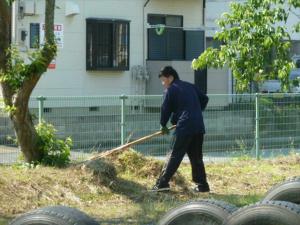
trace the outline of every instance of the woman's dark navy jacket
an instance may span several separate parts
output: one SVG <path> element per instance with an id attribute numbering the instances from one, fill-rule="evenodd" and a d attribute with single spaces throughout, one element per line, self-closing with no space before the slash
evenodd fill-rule
<path id="1" fill-rule="evenodd" d="M 171 86 L 166 89 L 164 93 L 164 97 L 163 102 L 161 109 L 161 115 L 160 124 L 165 127 L 171 117 L 171 124 L 176 124 L 175 134 L 180 136 L 191 135 L 198 133 L 205 133 L 205 128 L 203 120 L 202 111 L 205 109 L 208 102 L 208 97 L 204 94 L 193 84 L 177 79 L 172 82 Z"/>

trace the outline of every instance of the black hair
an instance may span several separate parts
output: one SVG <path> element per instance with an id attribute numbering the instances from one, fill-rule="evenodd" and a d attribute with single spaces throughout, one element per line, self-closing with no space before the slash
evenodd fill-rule
<path id="1" fill-rule="evenodd" d="M 175 80 L 180 79 L 178 74 L 176 70 L 173 67 L 169 66 L 164 66 L 166 67 L 162 68 L 158 76 L 159 78 L 163 76 L 164 77 L 168 77 L 172 76 L 174 79 Z"/>

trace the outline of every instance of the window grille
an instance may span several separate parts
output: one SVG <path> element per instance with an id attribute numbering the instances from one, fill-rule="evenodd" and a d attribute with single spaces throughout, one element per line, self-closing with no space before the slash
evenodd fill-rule
<path id="1" fill-rule="evenodd" d="M 107 69 L 124 70 L 129 70 L 129 21 L 123 20 L 103 19 L 99 19 L 90 18 L 87 19 L 87 23 L 86 50 L 86 70 L 103 70 Z"/>

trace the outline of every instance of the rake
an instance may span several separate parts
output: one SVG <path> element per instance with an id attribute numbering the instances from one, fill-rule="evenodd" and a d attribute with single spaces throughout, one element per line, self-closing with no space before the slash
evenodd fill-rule
<path id="1" fill-rule="evenodd" d="M 158 136 L 162 134 L 162 131 L 158 131 L 156 132 L 151 134 L 140 138 L 131 142 L 125 144 L 113 149 L 103 152 L 97 154 L 89 158 L 88 161 L 90 160 L 94 160 L 109 156 L 110 155 L 116 152 L 120 152 L 125 150 L 129 148 L 130 146 L 138 144 L 150 139 L 154 137 Z M 176 128 L 176 125 L 174 125 L 170 127 L 167 129 L 171 130 Z"/>

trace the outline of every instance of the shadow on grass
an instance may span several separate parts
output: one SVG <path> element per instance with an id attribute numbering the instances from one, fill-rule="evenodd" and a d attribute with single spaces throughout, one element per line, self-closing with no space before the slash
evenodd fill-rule
<path id="1" fill-rule="evenodd" d="M 161 193 L 147 191 L 145 187 L 135 182 L 119 178 L 118 178 L 115 184 L 110 187 L 112 191 L 118 194 L 123 195 L 139 205 L 140 211 L 133 215 L 129 218 L 121 218 L 106 224 L 132 224 L 149 225 L 156 224 L 159 219 L 169 210 L 181 204 L 183 204 L 189 201 L 193 201 L 201 199 L 212 199 L 221 200 L 230 204 L 240 207 L 255 203 L 262 200 L 263 196 L 262 195 L 254 194 L 247 195 L 233 194 L 203 193 L 196 193 L 186 190 L 186 187 L 183 187 L 182 190 L 177 190 L 169 192 L 159 192 Z"/>
<path id="2" fill-rule="evenodd" d="M 129 217 L 123 218 L 117 218 L 110 220 L 97 220 L 102 224 L 121 224 L 154 225 L 159 220 L 166 211 L 184 202 L 181 197 L 187 194 L 184 193 L 185 187 L 182 187 L 182 190 L 178 190 L 167 192 L 151 192 L 144 186 L 132 181 L 121 178 L 117 178 L 113 184 L 107 185 L 114 193 L 125 196 L 133 202 L 138 205 L 140 210 L 133 215 Z"/>

